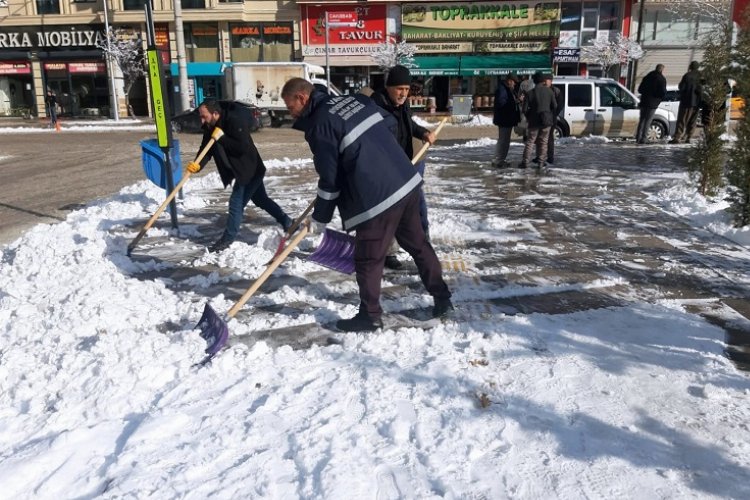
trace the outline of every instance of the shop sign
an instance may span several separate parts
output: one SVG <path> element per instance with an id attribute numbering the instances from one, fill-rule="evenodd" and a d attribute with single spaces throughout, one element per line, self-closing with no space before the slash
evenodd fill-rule
<path id="1" fill-rule="evenodd" d="M 106 73 L 106 68 L 104 62 L 72 62 L 68 64 L 68 69 L 69 73 L 74 74 L 86 73 L 89 74 L 102 73 Z"/>
<path id="2" fill-rule="evenodd" d="M 348 55 L 365 55 L 374 53 L 379 50 L 379 46 L 387 42 L 386 19 L 386 6 L 382 4 L 376 5 L 344 4 L 340 5 L 301 5 L 301 24 L 303 51 L 304 56 L 325 55 L 325 17 L 327 11 L 330 22 L 352 23 L 354 26 L 329 26 L 329 55 L 335 56 Z"/>
<path id="3" fill-rule="evenodd" d="M 474 44 L 471 42 L 437 42 L 435 43 L 417 43 L 409 44 L 415 48 L 415 53 L 465 53 L 474 51 Z"/>
<path id="4" fill-rule="evenodd" d="M 421 3 L 403 4 L 402 9 L 402 36 L 404 40 L 418 42 L 440 40 L 497 40 L 501 41 L 525 39 L 554 38 L 558 36 L 560 21 L 560 2 L 548 2 L 530 3 L 515 1 L 489 1 L 491 2 Z"/>
<path id="5" fill-rule="evenodd" d="M 558 43 L 559 47 L 568 48 L 574 48 L 579 46 L 579 31 L 560 31 L 559 39 Z"/>
<path id="6" fill-rule="evenodd" d="M 155 24 L 155 44 L 161 55 L 162 64 L 170 64 L 171 62 L 169 32 L 168 24 Z"/>
<path id="7" fill-rule="evenodd" d="M 263 35 L 292 35 L 292 25 L 263 24 Z"/>
<path id="8" fill-rule="evenodd" d="M 64 63 L 44 63 L 44 69 L 47 71 L 66 71 L 68 66 Z"/>
<path id="9" fill-rule="evenodd" d="M 549 41 L 510 41 L 506 42 L 476 42 L 476 52 L 490 52 L 494 53 L 501 52 L 543 52 L 548 51 L 550 45 Z"/>
<path id="10" fill-rule="evenodd" d="M 246 35 L 254 36 L 258 36 L 260 33 L 260 25 L 244 25 L 238 26 L 236 25 L 231 27 L 230 31 L 232 35 L 243 36 L 248 36 Z"/>
<path id="11" fill-rule="evenodd" d="M 553 63 L 578 63 L 580 60 L 580 56 L 581 48 L 562 48 L 558 47 L 554 49 L 553 56 Z"/>
<path id="12" fill-rule="evenodd" d="M 0 62 L 0 74 L 4 75 L 15 74 L 31 74 L 31 68 L 30 63 L 24 62 Z"/>
<path id="13" fill-rule="evenodd" d="M 84 25 L 82 26 L 72 26 L 66 29 L 53 30 L 48 27 L 37 29 L 20 27 L 12 29 L 0 29 L 0 49 L 12 49 L 27 48 L 32 49 L 66 47 L 84 47 L 100 45 L 104 39 L 103 31 Z"/>

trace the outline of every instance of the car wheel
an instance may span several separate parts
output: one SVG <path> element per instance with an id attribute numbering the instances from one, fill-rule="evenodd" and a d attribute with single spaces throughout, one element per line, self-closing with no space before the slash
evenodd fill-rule
<path id="1" fill-rule="evenodd" d="M 560 125 L 556 125 L 554 129 L 554 140 L 556 141 L 564 137 L 564 133 L 561 126 Z"/>
<path id="2" fill-rule="evenodd" d="M 667 128 L 662 122 L 653 120 L 651 123 L 647 135 L 647 141 L 660 141 L 666 137 L 667 133 Z"/>

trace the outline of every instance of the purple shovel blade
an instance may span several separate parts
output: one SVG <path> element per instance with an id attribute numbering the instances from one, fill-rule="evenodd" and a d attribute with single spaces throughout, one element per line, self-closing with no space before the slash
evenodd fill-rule
<path id="1" fill-rule="evenodd" d="M 212 355 L 218 352 L 226 343 L 228 339 L 228 327 L 225 321 L 211 308 L 209 304 L 206 304 L 202 315 L 196 327 L 201 330 L 200 336 L 207 342 L 208 346 L 205 351 L 205 354 Z"/>
<path id="2" fill-rule="evenodd" d="M 355 271 L 354 260 L 354 250 L 355 246 L 353 237 L 347 234 L 326 228 L 323 238 L 319 246 L 312 255 L 308 259 L 321 265 L 346 274 L 351 274 Z"/>

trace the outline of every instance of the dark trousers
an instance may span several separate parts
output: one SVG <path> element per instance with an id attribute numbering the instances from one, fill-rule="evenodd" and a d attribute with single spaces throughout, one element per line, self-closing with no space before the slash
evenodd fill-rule
<path id="1" fill-rule="evenodd" d="M 637 130 L 636 135 L 636 141 L 639 143 L 645 143 L 648 138 L 648 132 L 656 110 L 656 108 L 645 108 L 641 107 L 640 110 L 639 121 Z"/>
<path id="2" fill-rule="evenodd" d="M 689 142 L 693 134 L 699 112 L 699 107 L 691 107 L 679 105 L 678 112 L 676 131 L 672 141 L 676 143 L 682 141 L 683 134 L 685 137 L 684 142 Z"/>
<path id="3" fill-rule="evenodd" d="M 360 295 L 360 310 L 373 318 L 380 318 L 383 312 L 380 303 L 381 284 L 385 259 L 391 241 L 395 237 L 399 245 L 412 256 L 417 266 L 420 277 L 427 291 L 435 298 L 450 298 L 451 294 L 443 278 L 441 265 L 431 245 L 427 240 L 419 217 L 419 190 L 416 189 L 398 203 L 381 214 L 357 226 L 356 230 L 354 255 L 356 276 Z"/>
<path id="4" fill-rule="evenodd" d="M 225 230 L 222 239 L 229 241 L 234 241 L 237 236 L 243 217 L 245 206 L 252 200 L 255 205 L 265 211 L 270 215 L 280 224 L 284 226 L 287 221 L 288 217 L 282 209 L 270 198 L 266 192 L 262 177 L 256 177 L 248 185 L 239 185 L 235 180 L 228 204 L 228 218 Z"/>
<path id="5" fill-rule="evenodd" d="M 424 183 L 419 189 L 420 198 L 419 203 L 419 211 L 421 223 L 424 231 L 427 232 L 429 228 L 429 224 L 428 220 L 426 199 L 423 187 Z M 425 166 L 425 161 L 421 161 L 416 164 L 416 168 L 420 175 L 424 178 Z"/>

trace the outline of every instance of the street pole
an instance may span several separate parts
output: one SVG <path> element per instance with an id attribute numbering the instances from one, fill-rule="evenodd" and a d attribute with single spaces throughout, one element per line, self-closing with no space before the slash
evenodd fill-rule
<path id="1" fill-rule="evenodd" d="M 110 27 L 108 19 L 108 6 L 107 4 L 108 0 L 103 0 L 104 12 L 104 17 L 106 37 L 107 49 L 105 53 L 107 69 L 110 79 L 111 91 L 110 102 L 110 106 L 112 110 L 114 119 L 115 121 L 119 121 L 119 104 L 117 96 L 114 68 L 112 64 L 111 51 L 111 38 Z"/>
<path id="2" fill-rule="evenodd" d="M 180 111 L 186 111 L 190 108 L 189 89 L 186 58 L 184 33 L 183 29 L 182 10 L 181 0 L 174 0 L 174 9 L 175 31 L 177 48 L 178 70 L 178 79 L 180 102 Z"/>
<path id="3" fill-rule="evenodd" d="M 644 12 L 645 0 L 639 0 L 640 4 L 639 7 L 638 26 L 636 40 L 637 44 L 642 47 L 641 43 L 642 39 L 642 34 L 644 22 Z M 633 69 L 630 85 L 631 90 L 635 89 L 636 79 L 637 78 L 638 60 L 637 59 L 633 62 L 632 71 Z"/>
<path id="4" fill-rule="evenodd" d="M 330 76 L 329 53 L 329 15 L 327 9 L 325 12 L 325 55 L 326 73 L 326 77 L 327 93 L 330 94 Z"/>

